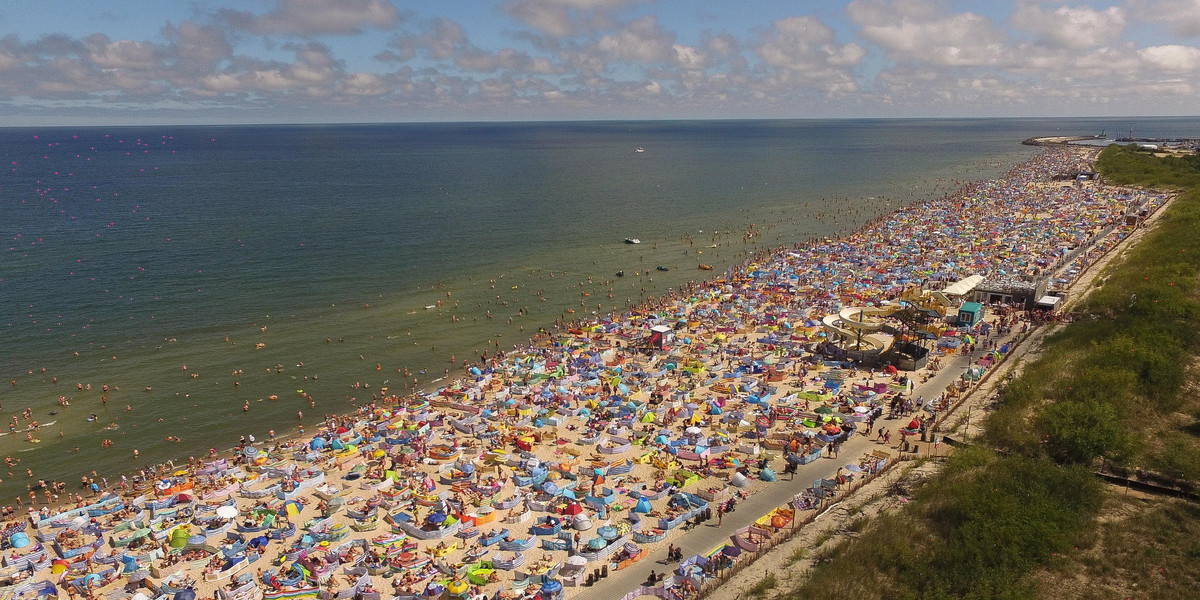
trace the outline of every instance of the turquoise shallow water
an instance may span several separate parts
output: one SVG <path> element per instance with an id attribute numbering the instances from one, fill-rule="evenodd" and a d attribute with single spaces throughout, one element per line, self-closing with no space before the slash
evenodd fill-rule
<path id="1" fill-rule="evenodd" d="M 25 466 L 39 477 L 73 480 L 93 468 L 108 474 L 233 444 L 240 435 L 295 431 L 298 410 L 313 424 L 325 412 L 343 412 L 381 388 L 404 389 L 406 367 L 424 386 L 447 370 L 450 361 L 519 342 L 556 319 L 614 310 L 741 261 L 757 250 L 843 232 L 905 203 L 942 195 L 964 180 L 996 175 L 1036 150 L 1018 144 L 1031 135 L 1120 130 L 1128 121 L 997 120 L 645 122 L 47 129 L 0 129 L 0 203 L 4 244 L 0 249 L 0 375 L 17 383 L 0 388 L 1 419 L 45 424 L 32 445 L 23 432 L 0 437 L 0 452 L 23 460 L 12 477 L 0 471 L 0 499 L 25 489 Z M 1186 135 L 1192 120 L 1139 121 L 1139 132 Z"/>

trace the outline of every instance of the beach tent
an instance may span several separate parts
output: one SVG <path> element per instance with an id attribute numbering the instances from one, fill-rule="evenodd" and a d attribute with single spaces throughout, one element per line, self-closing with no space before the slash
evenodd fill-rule
<path id="1" fill-rule="evenodd" d="M 633 511 L 637 513 L 646 514 L 652 511 L 652 506 L 649 500 L 644 496 L 640 496 L 635 506 L 634 505 Z"/>

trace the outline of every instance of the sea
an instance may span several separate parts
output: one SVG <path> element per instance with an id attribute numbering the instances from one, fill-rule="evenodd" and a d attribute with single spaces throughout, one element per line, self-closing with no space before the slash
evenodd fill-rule
<path id="1" fill-rule="evenodd" d="M 314 429 L 326 414 L 345 413 L 381 394 L 435 388 L 461 372 L 462 361 L 510 349 L 559 321 L 618 312 L 689 282 L 717 276 L 757 252 L 840 235 L 901 206 L 950 194 L 966 181 L 998 176 L 1038 151 L 1019 142 L 1031 136 L 1121 132 L 1134 123 L 1136 136 L 1200 136 L 1197 119 L 1065 119 L 670 121 L 0 128 L 0 452 L 14 465 L 0 469 L 0 503 L 10 503 L 39 479 L 66 481 L 74 491 L 81 476 L 113 477 L 166 461 L 184 461 L 235 445 L 243 436 L 296 435 L 302 425 Z"/>

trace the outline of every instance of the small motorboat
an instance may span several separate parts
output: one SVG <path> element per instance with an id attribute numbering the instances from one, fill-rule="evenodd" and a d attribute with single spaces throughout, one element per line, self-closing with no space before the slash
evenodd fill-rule
<path id="1" fill-rule="evenodd" d="M 700 270 L 711 270 L 713 269 L 712 265 L 706 264 L 700 264 L 699 267 Z"/>
<path id="2" fill-rule="evenodd" d="M 640 244 L 641 240 L 637 238 L 634 238 L 628 237 L 623 240 L 627 244 Z"/>
<path id="3" fill-rule="evenodd" d="M 623 277 L 624 275 L 624 271 L 622 270 L 618 271 L 614 274 L 618 277 Z"/>
<path id="4" fill-rule="evenodd" d="M 655 268 L 659 271 L 669 271 L 669 268 L 665 266 L 661 265 L 660 265 Z"/>
<path id="5" fill-rule="evenodd" d="M 643 153 L 644 152 L 644 148 L 642 147 L 637 147 L 635 151 L 635 152 L 639 153 Z"/>

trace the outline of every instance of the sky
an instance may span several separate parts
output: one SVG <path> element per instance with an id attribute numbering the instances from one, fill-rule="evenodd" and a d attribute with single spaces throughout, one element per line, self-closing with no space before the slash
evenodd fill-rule
<path id="1" fill-rule="evenodd" d="M 1130 0 L 1123 2 L 864 0 L 55 0 L 0 2 L 0 126 L 135 124 L 197 124 L 649 119 L 1072 116 L 1184 116 L 1200 114 L 1200 0 Z"/>

